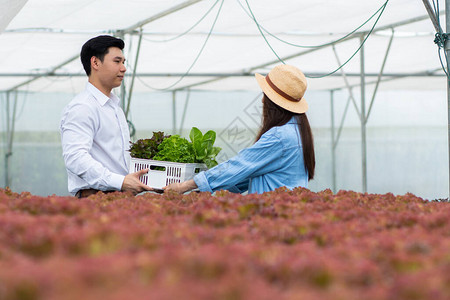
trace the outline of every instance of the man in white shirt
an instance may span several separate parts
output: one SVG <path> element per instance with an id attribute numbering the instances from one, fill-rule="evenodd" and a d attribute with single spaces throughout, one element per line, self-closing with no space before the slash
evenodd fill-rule
<path id="1" fill-rule="evenodd" d="M 70 193 L 80 198 L 89 196 L 100 191 L 130 191 L 134 194 L 153 189 L 140 182 L 139 177 L 148 172 L 148 169 L 129 174 L 130 155 L 128 151 L 130 138 L 128 126 L 125 116 L 119 105 L 120 99 L 110 91 L 121 85 L 126 69 L 124 64 L 125 60 L 123 53 L 124 43 L 121 39 L 106 35 L 102 35 L 91 39 L 83 45 L 80 56 L 84 68 L 88 77 L 88 82 L 84 91 L 77 95 L 66 107 L 63 111 L 60 128 L 64 160 L 68 176 L 68 188 Z"/>

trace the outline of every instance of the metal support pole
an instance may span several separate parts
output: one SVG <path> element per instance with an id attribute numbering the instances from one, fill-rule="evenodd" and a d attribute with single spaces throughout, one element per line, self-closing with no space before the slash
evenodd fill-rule
<path id="1" fill-rule="evenodd" d="M 172 126 L 172 130 L 173 134 L 176 134 L 176 129 L 177 131 L 176 124 L 176 91 L 173 91 L 172 94 L 172 119 L 173 121 Z"/>
<path id="2" fill-rule="evenodd" d="M 126 91 L 126 85 L 124 80 L 123 80 L 121 85 L 120 88 L 120 92 L 121 106 L 123 111 L 125 112 L 125 107 Z"/>
<path id="3" fill-rule="evenodd" d="M 449 170 L 448 174 L 449 178 L 448 192 L 448 199 L 450 199 L 450 79 L 448 75 L 449 69 L 450 71 L 450 66 L 448 58 L 450 54 L 450 46 L 449 41 L 445 41 L 444 47 L 447 73 L 447 97 L 448 113 L 447 117 L 448 119 L 448 148 Z M 433 9 L 430 4 L 429 0 L 423 0 L 426 9 L 435 29 L 439 33 L 443 33 L 439 23 L 438 16 L 435 14 Z M 446 10 L 445 8 L 446 24 L 446 34 L 450 33 L 450 1 L 446 0 L 445 2 Z"/>
<path id="4" fill-rule="evenodd" d="M 188 89 L 187 92 L 186 99 L 183 111 L 183 113 L 179 128 L 179 133 L 181 136 L 186 114 L 189 101 L 190 97 L 190 89 Z"/>
<path id="5" fill-rule="evenodd" d="M 340 138 L 341 132 L 342 134 L 343 127 L 346 117 L 351 99 L 350 95 L 349 97 L 346 104 L 341 120 L 337 135 L 335 139 L 335 141 L 333 147 L 336 148 Z"/>
<path id="6" fill-rule="evenodd" d="M 447 84 L 448 116 L 448 145 L 449 165 L 449 199 L 450 197 L 450 80 L 448 76 L 447 79 Z M 446 8 L 445 12 L 446 16 L 446 32 L 450 34 L 450 0 L 446 0 Z M 446 41 L 444 48 L 446 55 L 447 71 L 447 73 L 450 68 L 449 60 L 447 59 L 450 55 L 450 46 L 449 41 Z"/>
<path id="7" fill-rule="evenodd" d="M 6 92 L 6 133 L 5 158 L 4 156 L 5 164 L 5 188 L 9 186 L 10 186 L 9 175 L 9 159 L 11 155 L 9 151 L 10 130 L 10 92 Z"/>
<path id="8" fill-rule="evenodd" d="M 123 80 L 120 86 L 120 92 L 121 106 L 124 113 L 125 113 L 126 109 L 125 107 L 126 93 L 126 87 L 125 80 Z M 123 40 L 125 39 L 125 36 L 123 31 L 117 31 L 113 34 L 117 37 Z"/>
<path id="9" fill-rule="evenodd" d="M 362 189 L 363 193 L 367 193 L 367 155 L 366 151 L 367 147 L 366 142 L 366 123 L 365 100 L 365 70 L 364 49 L 364 45 L 361 46 L 360 53 L 360 57 L 361 79 L 361 115 L 360 113 L 361 119 L 361 147 L 362 177 Z M 363 34 L 360 38 L 361 44 L 362 44 L 364 40 Z"/>
<path id="10" fill-rule="evenodd" d="M 7 92 L 6 97 L 6 105 L 7 137 L 6 143 L 5 160 L 5 187 L 10 187 L 11 183 L 10 170 L 11 161 L 10 160 L 13 153 L 12 150 L 14 135 L 16 118 L 17 104 L 17 91 L 15 91 L 15 94 L 12 114 L 10 114 L 10 110 L 11 92 Z"/>
<path id="11" fill-rule="evenodd" d="M 348 81 L 347 77 L 343 68 L 341 68 L 340 71 L 341 71 L 341 75 L 349 91 L 349 94 L 353 104 L 354 104 L 355 110 L 361 121 L 362 117 L 361 114 L 358 108 L 355 100 L 353 94 L 353 92 Z M 335 46 L 333 44 L 332 48 L 336 58 L 338 65 L 342 65 L 342 64 L 337 53 Z"/>
<path id="12" fill-rule="evenodd" d="M 141 28 L 138 43 L 138 48 L 137 46 L 136 54 L 133 71 L 132 78 L 129 90 L 128 97 L 127 107 L 126 110 L 125 115 L 128 121 L 128 116 L 130 108 L 131 98 L 133 90 L 136 74 L 137 66 L 140 53 L 141 44 L 142 38 L 142 30 Z"/>
<path id="13" fill-rule="evenodd" d="M 334 90 L 330 90 L 330 98 L 331 118 L 331 142 L 332 148 L 331 146 L 332 156 L 332 189 L 333 193 L 336 193 L 336 161 L 335 148 L 336 150 L 335 143 L 335 130 L 334 109 Z"/>
<path id="14" fill-rule="evenodd" d="M 388 48 L 387 48 L 385 56 L 383 61 L 382 66 L 377 79 L 375 87 L 366 117 L 366 121 L 367 121 L 370 115 L 371 110 L 377 93 L 379 85 L 381 81 L 384 70 L 388 56 L 389 52 L 391 48 L 394 36 L 394 29 L 392 29 L 392 34 L 388 44 Z"/>
<path id="15" fill-rule="evenodd" d="M 436 32 L 440 32 L 439 23 L 435 14 L 434 13 L 433 9 L 429 1 L 430 0 L 423 0 L 424 5 L 432 22 L 434 27 L 435 27 Z"/>

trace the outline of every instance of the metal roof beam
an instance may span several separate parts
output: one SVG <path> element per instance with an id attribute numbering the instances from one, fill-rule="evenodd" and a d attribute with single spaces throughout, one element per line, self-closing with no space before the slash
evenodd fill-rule
<path id="1" fill-rule="evenodd" d="M 253 77 L 254 74 L 246 72 L 241 73 L 237 72 L 235 73 L 190 73 L 186 75 L 185 73 L 137 73 L 136 76 L 143 77 L 179 77 L 183 76 L 190 77 Z M 58 73 L 50 71 L 47 73 L 38 74 L 34 73 L 0 73 L 0 77 L 23 77 L 36 76 L 40 78 L 45 76 L 52 77 L 85 77 L 86 75 L 82 73 Z M 382 77 L 445 77 L 445 73 L 435 73 L 442 68 L 438 68 L 430 71 L 423 71 L 412 73 L 383 73 Z M 325 75 L 328 73 L 320 72 L 304 72 L 308 76 L 312 76 L 316 77 Z M 360 73 L 346 73 L 346 76 L 351 77 L 359 77 Z M 379 76 L 379 73 L 366 73 L 366 77 L 375 77 Z M 332 77 L 340 77 L 340 74 L 335 73 L 328 76 Z M 129 73 L 127 77 L 131 76 Z M 263 71 L 261 74 L 265 74 Z"/>
<path id="2" fill-rule="evenodd" d="M 317 51 L 330 46 L 338 44 L 351 39 L 359 37 L 362 35 L 365 35 L 369 32 L 367 31 L 356 33 L 344 39 L 342 39 L 334 43 L 328 43 L 309 50 L 304 51 L 293 54 L 282 58 L 283 62 L 284 61 L 301 56 Z M 381 31 L 421 21 L 427 19 L 429 15 L 426 15 L 414 18 L 403 21 L 394 23 L 384 26 L 373 29 L 372 33 L 374 32 Z M 281 61 L 277 60 L 273 60 L 266 63 L 248 68 L 243 70 L 243 74 L 249 74 L 253 76 L 251 73 L 255 70 L 279 63 Z M 209 83 L 210 79 L 201 83 L 197 83 L 196 86 Z M 218 78 L 215 81 L 227 78 L 230 76 L 226 75 Z M 192 86 L 188 85 L 184 87 L 176 88 L 179 90 Z M 358 74 L 354 76 L 360 76 L 359 72 Z M 346 74 L 350 77 L 352 75 Z M 311 73 L 307 75 L 312 75 Z"/>
<path id="3" fill-rule="evenodd" d="M 161 12 L 151 17 L 139 22 L 138 23 L 127 28 L 116 31 L 118 35 L 119 34 L 123 34 L 132 33 L 136 29 L 165 16 L 187 7 L 203 0 L 190 0 L 182 3 L 171 8 Z M 79 58 L 79 54 L 78 54 L 52 68 L 48 73 L 38 74 L 39 75 L 34 74 L 26 75 L 27 76 L 34 76 L 30 79 L 13 87 L 8 89 L 9 91 L 13 91 L 34 81 L 42 77 L 47 76 L 52 76 L 55 71 L 67 64 Z M 84 74 L 81 76 L 85 76 Z"/>
<path id="4" fill-rule="evenodd" d="M 131 26 L 121 30 L 116 31 L 125 34 L 130 34 L 134 32 L 137 29 L 149 23 L 166 16 L 173 13 L 190 6 L 204 0 L 190 0 L 182 3 L 173 7 L 163 11 L 153 16 L 139 22 Z"/>
<path id="5" fill-rule="evenodd" d="M 385 78 L 376 81 L 367 82 L 366 85 L 372 84 L 376 84 L 378 82 L 377 81 L 381 82 L 385 82 L 408 77 L 424 77 L 433 76 L 442 77 L 446 77 L 446 75 L 444 74 L 435 74 L 435 72 L 443 70 L 440 68 L 436 68 L 436 69 L 425 71 L 408 74 L 396 74 L 390 73 L 392 74 L 386 73 L 381 76 Z M 350 85 L 351 88 L 360 86 L 360 83 L 356 84 Z M 337 90 L 342 89 L 347 87 L 345 86 L 341 87 L 331 89 L 333 90 Z M 366 72 L 365 76 L 369 78 L 369 76 Z M 373 73 L 371 77 L 375 77 Z"/>
<path id="6" fill-rule="evenodd" d="M 78 53 L 77 55 L 70 58 L 56 66 L 52 68 L 49 72 L 41 74 L 35 75 L 37 74 L 30 74 L 25 76 L 34 76 L 34 77 L 28 80 L 13 87 L 8 89 L 8 91 L 11 91 L 16 90 L 21 87 L 26 85 L 42 77 L 48 76 L 52 76 L 56 70 L 70 63 L 75 60 L 79 57 Z"/>
<path id="7" fill-rule="evenodd" d="M 322 49 L 327 47 L 341 43 L 360 36 L 368 34 L 369 31 L 363 31 L 365 32 L 360 32 L 346 38 L 338 41 L 334 43 L 325 44 L 316 48 L 300 52 L 284 57 L 283 56 L 283 61 L 287 60 L 308 54 Z M 428 15 L 422 15 L 424 16 L 409 19 L 404 21 L 394 23 L 373 29 L 372 33 L 376 32 L 390 29 L 410 24 L 428 19 Z M 251 68 L 247 70 L 249 72 L 257 69 L 266 67 L 274 64 L 279 63 L 279 60 L 277 59 Z"/>

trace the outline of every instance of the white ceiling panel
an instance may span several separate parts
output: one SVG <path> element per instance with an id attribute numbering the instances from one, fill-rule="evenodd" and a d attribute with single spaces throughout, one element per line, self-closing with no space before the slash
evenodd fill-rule
<path id="1" fill-rule="evenodd" d="M 344 79 L 338 75 L 346 73 L 351 84 L 358 84 L 361 70 L 359 34 L 366 34 L 374 27 L 364 46 L 364 67 L 368 83 L 375 80 L 386 57 L 385 75 L 402 76 L 401 80 L 389 80 L 382 88 L 395 88 L 396 81 L 404 88 L 440 87 L 441 81 L 445 83 L 434 38 L 434 29 L 421 0 L 373 0 L 367 1 L 345 0 L 319 0 L 315 1 L 297 0 L 202 0 L 133 0 L 129 1 L 115 0 L 44 0 L 0 1 L 12 20 L 0 36 L 0 91 L 6 91 L 28 81 L 28 77 L 17 77 L 21 75 L 44 75 L 50 71 L 58 75 L 20 86 L 21 90 L 70 90 L 75 82 L 85 82 L 84 73 L 78 57 L 81 47 L 86 40 L 100 34 L 120 35 L 125 29 L 126 55 L 128 63 L 128 77 L 132 74 L 138 46 L 139 31 L 143 33 L 136 72 L 135 91 L 151 91 L 163 88 L 176 89 L 191 86 L 196 89 L 217 90 L 252 90 L 257 88 L 251 75 L 256 71 L 266 72 L 273 66 L 283 62 L 296 65 L 310 78 L 310 89 L 332 89 L 345 87 Z M 435 76 L 430 78 L 422 86 L 423 78 L 415 75 L 429 71 Z M 390 51 L 386 54 L 392 34 L 394 34 Z M 345 63 L 341 70 L 336 69 Z M 445 16 L 441 13 L 442 23 Z M 258 21 L 259 29 L 253 18 Z M 340 42 L 345 36 L 347 41 Z"/>

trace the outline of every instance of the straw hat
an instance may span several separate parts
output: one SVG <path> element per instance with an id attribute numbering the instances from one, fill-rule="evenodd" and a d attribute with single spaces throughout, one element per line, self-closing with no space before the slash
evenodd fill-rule
<path id="1" fill-rule="evenodd" d="M 307 88 L 307 83 L 305 75 L 296 67 L 289 65 L 278 65 L 271 70 L 265 77 L 263 75 L 256 73 L 255 76 L 259 85 L 268 98 L 273 102 L 286 110 L 296 113 L 303 113 L 307 111 L 308 105 L 303 96 Z"/>

